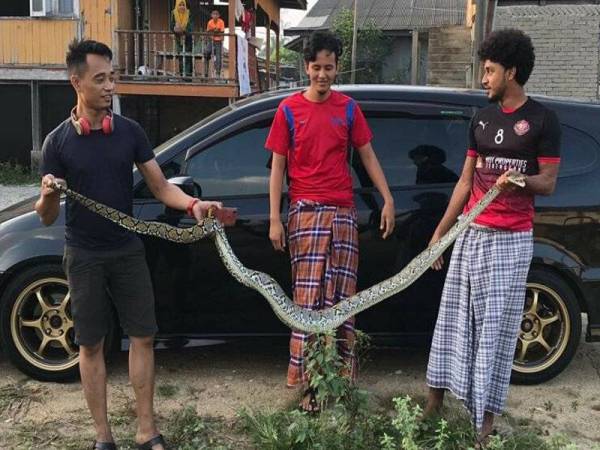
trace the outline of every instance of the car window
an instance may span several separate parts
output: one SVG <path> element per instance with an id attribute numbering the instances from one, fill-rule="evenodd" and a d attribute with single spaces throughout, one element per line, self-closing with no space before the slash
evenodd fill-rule
<path id="1" fill-rule="evenodd" d="M 203 196 L 214 197 L 237 195 L 268 194 L 270 171 L 267 166 L 270 154 L 264 147 L 271 123 L 270 121 L 262 121 L 233 134 L 195 154 L 187 161 L 186 174 L 193 177 L 194 181 L 201 186 Z"/>
<path id="2" fill-rule="evenodd" d="M 173 177 L 180 175 L 182 172 L 182 167 L 186 152 L 182 151 L 173 158 L 168 161 L 164 163 L 160 166 L 164 176 L 167 180 Z M 154 198 L 154 196 L 148 187 L 145 181 L 142 181 L 135 190 L 134 194 L 134 198 L 139 199 L 150 199 Z"/>
<path id="3" fill-rule="evenodd" d="M 408 186 L 418 184 L 453 183 L 457 181 L 461 172 L 466 153 L 468 128 L 470 117 L 460 111 L 436 111 L 432 109 L 425 114 L 365 112 L 366 117 L 373 134 L 372 144 L 390 186 Z M 365 187 L 369 182 L 355 156 L 353 165 L 355 170 L 355 187 Z"/>
<path id="4" fill-rule="evenodd" d="M 559 177 L 564 177 L 578 175 L 586 173 L 590 171 L 595 167 L 599 160 L 599 153 L 600 149 L 598 143 L 588 135 L 581 131 L 569 126 L 563 125 L 561 130 L 562 132 L 561 158 Z"/>

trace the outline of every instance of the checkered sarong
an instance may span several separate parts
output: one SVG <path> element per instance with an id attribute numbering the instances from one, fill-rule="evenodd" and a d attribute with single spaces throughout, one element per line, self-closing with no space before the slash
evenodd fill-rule
<path id="1" fill-rule="evenodd" d="M 446 279 L 430 353 L 427 374 L 427 382 L 430 387 L 448 389 L 463 402 L 472 415 L 475 426 L 480 431 L 485 410 L 498 415 L 504 410 L 518 333 L 523 311 L 526 287 L 526 280 L 533 252 L 532 232 L 511 232 L 470 227 L 456 241 Z"/>
<path id="2" fill-rule="evenodd" d="M 358 233 L 356 209 L 331 206 L 300 200 L 290 206 L 288 218 L 288 234 L 292 271 L 293 300 L 297 305 L 315 310 L 330 307 L 356 292 L 358 261 Z M 305 359 L 305 346 L 311 336 L 298 330 L 292 330 L 290 342 L 290 357 L 287 380 L 288 387 L 294 387 L 309 382 L 304 365 Z M 349 372 L 344 374 L 354 379 L 356 375 L 355 359 L 353 350 L 355 337 L 354 326 L 354 318 L 350 318 L 337 330 L 338 350 L 348 364 Z"/>

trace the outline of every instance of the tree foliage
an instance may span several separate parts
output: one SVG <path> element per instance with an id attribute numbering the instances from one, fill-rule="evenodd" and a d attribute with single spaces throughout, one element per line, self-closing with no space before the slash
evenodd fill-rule
<path id="1" fill-rule="evenodd" d="M 384 59 L 388 55 L 391 48 L 391 41 L 373 21 L 368 21 L 357 31 L 356 74 L 356 83 L 382 83 L 382 72 L 384 65 Z M 341 83 L 349 83 L 350 79 L 353 26 L 353 12 L 345 7 L 338 13 L 333 22 L 333 32 L 337 34 L 342 41 L 344 50 L 340 60 L 340 64 L 338 69 L 340 73 L 339 78 Z"/>

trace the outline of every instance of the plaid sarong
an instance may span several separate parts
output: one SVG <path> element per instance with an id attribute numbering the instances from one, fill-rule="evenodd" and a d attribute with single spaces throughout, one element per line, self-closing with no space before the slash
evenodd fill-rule
<path id="1" fill-rule="evenodd" d="M 290 206 L 288 218 L 288 235 L 292 272 L 293 302 L 303 307 L 318 310 L 330 307 L 356 292 L 358 261 L 358 233 L 356 209 L 324 205 L 308 201 L 299 200 Z M 305 359 L 305 346 L 311 336 L 298 330 L 292 330 L 290 342 L 290 357 L 287 380 L 288 387 L 294 387 L 309 382 L 304 365 Z M 343 373 L 353 379 L 356 375 L 356 367 L 354 355 L 354 317 L 345 322 L 337 331 L 339 353 L 348 365 L 349 373 Z"/>
<path id="2" fill-rule="evenodd" d="M 446 279 L 431 348 L 427 373 L 427 382 L 430 387 L 448 389 L 462 401 L 471 414 L 476 427 L 480 431 L 485 410 L 498 415 L 502 413 L 507 395 L 517 338 L 524 306 L 527 276 L 533 252 L 532 232 L 512 232 L 470 227 L 457 239 L 452 255 Z"/>

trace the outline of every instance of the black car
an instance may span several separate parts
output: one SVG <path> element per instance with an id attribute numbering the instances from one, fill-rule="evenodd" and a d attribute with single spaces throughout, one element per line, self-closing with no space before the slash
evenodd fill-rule
<path id="1" fill-rule="evenodd" d="M 528 282 L 527 298 L 514 362 L 513 381 L 534 384 L 551 378 L 563 370 L 572 358 L 580 341 L 582 313 L 588 314 L 587 340 L 600 341 L 600 126 L 600 106 L 567 100 L 535 97 L 558 113 L 563 130 L 562 161 L 557 189 L 552 196 L 537 198 L 535 224 L 535 251 Z M 392 237 L 384 242 L 377 227 L 382 201 L 357 157 L 352 161 L 360 241 L 359 290 L 395 274 L 425 247 L 444 212 L 466 156 L 468 123 L 476 110 L 488 103 L 481 91 L 392 86 L 355 86 L 340 88 L 359 102 L 374 133 L 373 144 L 395 198 L 397 226 Z M 156 157 L 167 179 L 207 199 L 217 199 L 240 210 L 236 226 L 228 228 L 228 236 L 236 253 L 245 265 L 271 274 L 290 293 L 290 270 L 287 255 L 275 252 L 269 243 L 268 158 L 264 143 L 277 106 L 292 90 L 262 95 L 236 103 L 203 120 L 156 149 Z M 79 355 L 74 342 L 67 283 L 61 265 L 64 242 L 64 211 L 54 226 L 44 227 L 34 212 L 32 199 L 0 212 L 0 327 L 2 343 L 11 361 L 27 374 L 42 380 L 61 380 L 75 375 Z M 154 284 L 159 331 L 158 339 L 172 345 L 189 341 L 211 343 L 237 337 L 280 336 L 283 343 L 289 332 L 259 294 L 235 282 L 223 266 L 211 240 L 181 246 L 151 237 L 143 237 Z M 358 315 L 358 327 L 373 337 L 375 343 L 396 344 L 431 337 L 445 274 L 429 270 L 407 290 Z M 165 207 L 153 198 L 139 173 L 134 171 L 134 215 L 139 218 L 160 221 L 183 227 L 192 225 L 191 218 Z M 106 341 L 119 345 L 121 336 L 116 325 Z M 282 216 L 287 212 L 287 199 L 283 199 Z"/>

